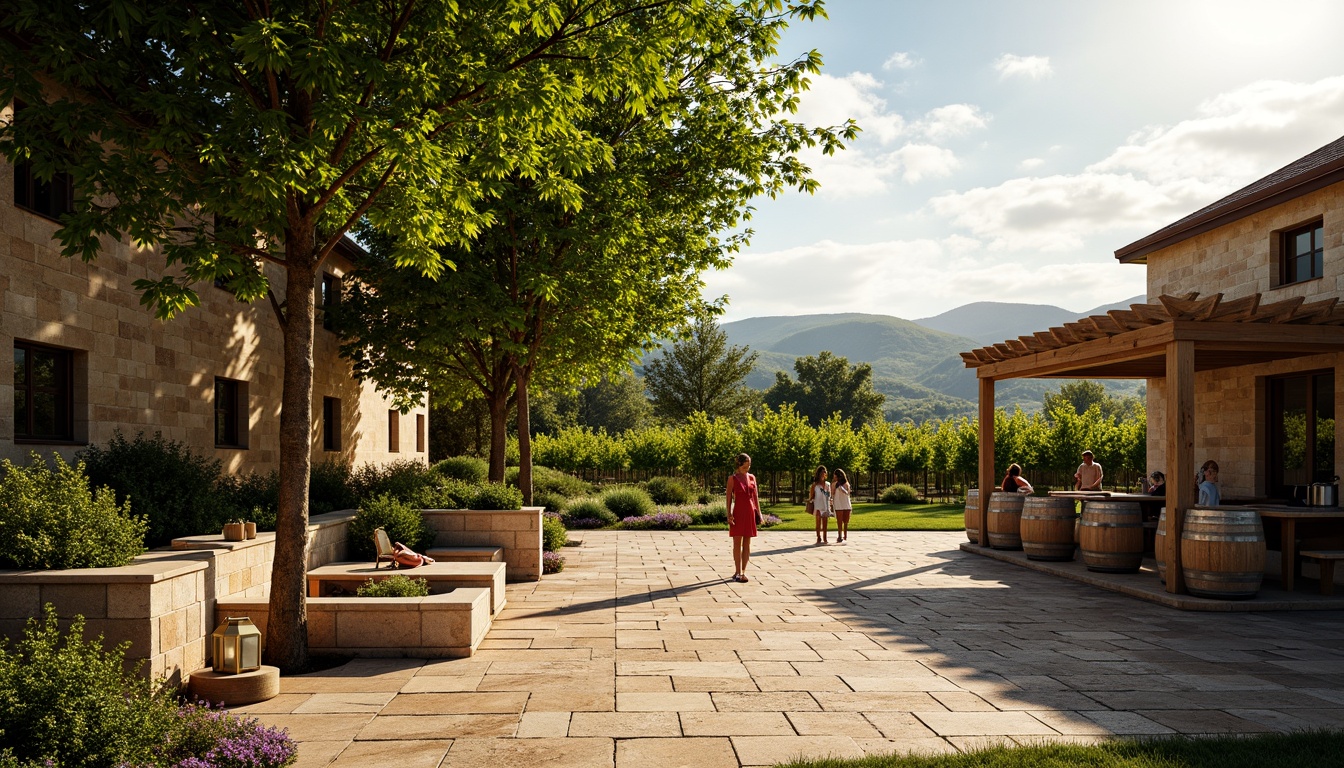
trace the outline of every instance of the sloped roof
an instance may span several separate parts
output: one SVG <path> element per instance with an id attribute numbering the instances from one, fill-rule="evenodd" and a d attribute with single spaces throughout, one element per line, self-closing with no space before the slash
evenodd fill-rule
<path id="1" fill-rule="evenodd" d="M 1137 241 L 1115 251 L 1116 258 L 1124 263 L 1145 263 L 1147 254 L 1265 209 L 1327 186 L 1344 180 L 1344 136 L 1202 209 L 1183 218 Z"/>

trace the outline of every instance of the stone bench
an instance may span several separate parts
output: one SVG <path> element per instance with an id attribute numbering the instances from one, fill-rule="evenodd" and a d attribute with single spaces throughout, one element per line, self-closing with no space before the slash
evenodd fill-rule
<path id="1" fill-rule="evenodd" d="M 1308 550 L 1299 552 L 1301 557 L 1317 561 L 1320 569 L 1320 594 L 1328 596 L 1334 594 L 1334 566 L 1336 561 L 1344 559 L 1344 550 Z"/>
<path id="2" fill-rule="evenodd" d="M 338 589 L 353 595 L 361 585 L 370 580 L 381 581 L 398 574 L 414 579 L 425 579 L 428 583 L 431 594 L 445 593 L 462 587 L 480 587 L 490 590 L 490 615 L 497 614 L 505 605 L 505 582 L 506 564 L 502 562 L 445 562 L 411 568 L 394 569 L 389 567 L 377 568 L 366 562 L 342 562 L 311 569 L 307 573 L 308 594 L 310 598 L 331 596 Z"/>
<path id="3" fill-rule="evenodd" d="M 491 624 L 490 603 L 491 590 L 483 587 L 461 587 L 449 592 L 414 598 L 315 597 L 307 600 L 309 650 L 313 653 L 370 657 L 456 658 L 470 657 L 485 637 Z M 225 617 L 248 616 L 264 633 L 269 613 L 267 598 L 221 599 L 217 604 L 214 624 L 221 623 Z"/>
<path id="4" fill-rule="evenodd" d="M 445 546 L 443 547 L 433 547 L 427 550 L 425 554 L 437 561 L 458 562 L 505 562 L 503 548 L 491 546 Z"/>

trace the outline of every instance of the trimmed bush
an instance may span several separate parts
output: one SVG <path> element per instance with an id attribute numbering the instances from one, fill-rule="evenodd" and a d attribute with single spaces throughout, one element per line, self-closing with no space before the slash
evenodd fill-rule
<path id="1" fill-rule="evenodd" d="M 278 507 L 279 479 L 278 472 L 272 471 L 266 474 L 252 473 L 232 477 L 226 476 L 221 478 L 217 488 L 226 505 L 235 512 L 233 516 L 239 516 L 257 523 L 259 530 L 274 531 Z"/>
<path id="2" fill-rule="evenodd" d="M 445 478 L 459 480 L 472 484 L 478 484 L 486 482 L 488 475 L 489 465 L 487 461 L 478 457 L 466 456 L 455 456 L 443 460 L 433 465 L 432 470 Z"/>
<path id="3" fill-rule="evenodd" d="M 422 486 L 412 493 L 408 503 L 418 509 L 460 509 L 469 508 L 476 490 L 475 486 L 464 481 L 431 476 L 430 482 Z"/>
<path id="4" fill-rule="evenodd" d="M 534 497 L 540 492 L 552 493 L 568 499 L 590 495 L 593 490 L 590 484 L 570 474 L 541 465 L 534 465 L 532 469 L 533 491 Z M 511 467 L 506 470 L 506 484 L 517 487 L 518 467 Z"/>
<path id="5" fill-rule="evenodd" d="M 146 543 L 151 547 L 163 545 L 178 537 L 219 532 L 224 522 L 250 508 L 232 508 L 217 490 L 221 477 L 221 462 L 195 453 L 184 444 L 164 438 L 159 432 L 151 438 L 140 432 L 130 442 L 117 430 L 104 447 L 91 446 L 78 455 L 85 465 L 90 483 L 95 487 L 107 486 L 115 493 L 116 503 L 121 506 L 129 499 L 136 514 L 145 517 L 148 524 Z"/>
<path id="6" fill-rule="evenodd" d="M 391 541 L 400 542 L 417 551 L 421 551 L 433 542 L 434 532 L 427 525 L 420 511 L 388 495 L 383 495 L 362 504 L 348 530 L 350 554 L 354 559 L 373 560 L 375 553 L 373 535 L 376 528 L 383 527 Z"/>
<path id="7" fill-rule="evenodd" d="M 351 469 L 345 462 L 329 458 L 312 464 L 310 472 L 310 514 L 321 514 L 333 511 L 358 507 L 358 500 L 351 489 Z M 278 496 L 278 472 L 275 481 Z"/>
<path id="8" fill-rule="evenodd" d="M 655 529 L 660 530 L 681 530 L 687 528 L 692 522 L 692 518 L 687 514 L 672 512 L 661 512 L 656 514 L 636 517 L 627 517 L 621 521 L 621 528 L 637 530 Z"/>
<path id="9" fill-rule="evenodd" d="M 538 492 L 534 490 L 533 499 L 533 505 L 537 506 L 541 506 L 548 512 L 558 512 L 565 506 L 567 499 L 561 495 L 545 491 Z"/>
<path id="10" fill-rule="evenodd" d="M 523 500 L 522 493 L 518 488 L 499 484 L 486 483 L 478 486 L 471 498 L 467 508 L 475 510 L 517 510 L 522 508 Z"/>
<path id="11" fill-rule="evenodd" d="M 380 465 L 372 464 L 364 464 L 352 472 L 350 482 L 351 489 L 358 500 L 362 502 L 386 495 L 405 502 L 410 502 L 423 487 L 430 486 L 438 486 L 443 478 L 436 473 L 432 473 L 425 464 L 412 460 L 403 460 Z"/>
<path id="12" fill-rule="evenodd" d="M 554 552 L 565 546 L 568 540 L 567 532 L 564 525 L 560 520 L 548 516 L 543 519 L 543 551 Z"/>
<path id="13" fill-rule="evenodd" d="M 554 574 L 563 571 L 565 566 L 565 558 L 554 552 L 543 552 L 542 560 L 543 574 Z"/>
<path id="14" fill-rule="evenodd" d="M 691 498 L 691 491 L 678 479 L 669 477 L 660 476 L 649 479 L 645 485 L 648 492 L 654 503 L 658 505 L 685 504 Z"/>
<path id="15" fill-rule="evenodd" d="M 727 511 L 726 504 L 722 501 L 710 504 L 702 505 L 699 509 L 699 513 L 692 515 L 696 524 L 707 525 L 720 524 L 727 525 Z"/>
<path id="16" fill-rule="evenodd" d="M 635 487 L 619 487 L 606 491 L 601 498 L 603 503 L 617 518 L 648 516 L 654 512 L 655 504 L 646 491 Z"/>
<path id="17" fill-rule="evenodd" d="M 371 579 L 358 587 L 357 592 L 357 597 L 375 597 L 379 598 L 388 597 L 423 597 L 429 595 L 429 583 L 425 578 L 415 579 L 399 574 L 394 574 L 385 579 L 378 581 Z"/>
<path id="18" fill-rule="evenodd" d="M 619 522 L 619 518 L 607 508 L 600 499 L 589 497 L 570 501 L 561 512 L 564 525 L 569 529 L 581 529 L 598 528 L 615 525 Z"/>
<path id="19" fill-rule="evenodd" d="M 143 517 L 132 515 L 129 502 L 117 507 L 113 492 L 106 487 L 91 492 L 82 462 L 71 467 L 57 454 L 53 454 L 51 468 L 34 452 L 27 467 L 13 466 L 7 459 L 0 463 L 0 566 L 24 569 L 56 569 L 124 566 L 145 550 L 146 522 Z"/>
<path id="20" fill-rule="evenodd" d="M 883 489 L 879 497 L 882 503 L 891 504 L 907 504 L 918 503 L 919 499 L 918 492 L 913 486 L 906 484 L 895 484 Z"/>

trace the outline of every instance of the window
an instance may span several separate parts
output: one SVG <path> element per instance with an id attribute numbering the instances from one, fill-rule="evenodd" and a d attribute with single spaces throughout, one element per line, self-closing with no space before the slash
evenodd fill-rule
<path id="1" fill-rule="evenodd" d="M 56 173 L 50 181 L 42 181 L 35 176 L 31 162 L 21 162 L 14 166 L 14 198 L 16 206 L 54 220 L 74 210 L 73 178 L 67 173 Z"/>
<path id="2" fill-rule="evenodd" d="M 215 438 L 216 448 L 246 448 L 248 424 L 247 417 L 247 396 L 246 383 L 230 379 L 216 378 L 214 390 Z"/>
<path id="3" fill-rule="evenodd" d="M 1331 482 L 1334 475 L 1335 452 L 1334 447 L 1334 372 L 1321 372 L 1271 379 L 1269 383 L 1269 421 L 1268 430 L 1269 494 L 1278 497 L 1292 497 L 1293 487 L 1318 482 Z"/>
<path id="4" fill-rule="evenodd" d="M 342 286 L 341 278 L 329 273 L 323 273 L 320 288 L 320 307 L 322 311 L 322 327 L 327 330 L 333 330 L 333 319 L 328 311 L 337 307 L 340 301 Z"/>
<path id="5" fill-rule="evenodd" d="M 388 432 L 389 452 L 395 453 L 399 452 L 399 421 L 400 413 L 396 410 L 388 410 L 388 416 L 389 420 L 388 425 Z"/>
<path id="6" fill-rule="evenodd" d="M 15 439 L 34 441 L 74 441 L 73 414 L 73 352 L 27 343 L 14 343 L 14 393 Z"/>
<path id="7" fill-rule="evenodd" d="M 425 453 L 425 416 L 422 414 L 416 414 L 416 452 L 421 453 Z"/>
<path id="8" fill-rule="evenodd" d="M 1281 257 L 1281 286 L 1323 277 L 1323 224 L 1319 221 L 1308 225 L 1281 233 L 1280 253 Z"/>
<path id="9" fill-rule="evenodd" d="M 323 431 L 323 450 L 328 451 L 341 451 L 341 403 L 340 398 L 324 397 L 322 421 Z"/>

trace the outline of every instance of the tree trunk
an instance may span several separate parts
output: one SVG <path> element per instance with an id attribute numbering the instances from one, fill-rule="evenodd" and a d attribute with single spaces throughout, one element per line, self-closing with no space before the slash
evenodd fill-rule
<path id="1" fill-rule="evenodd" d="M 285 320 L 283 330 L 284 357 L 280 425 L 279 499 L 266 635 L 265 654 L 268 662 L 288 672 L 305 668 L 308 658 L 306 600 L 307 531 L 312 442 L 312 423 L 315 266 L 312 261 L 313 231 L 288 232 L 286 252 Z"/>
<path id="2" fill-rule="evenodd" d="M 530 439 L 530 420 L 528 395 L 530 374 L 518 368 L 516 382 L 517 425 L 520 455 L 518 486 L 522 493 L 524 505 L 533 505 L 532 471 L 532 463 Z"/>
<path id="3" fill-rule="evenodd" d="M 503 387 L 501 392 L 493 393 L 487 396 L 491 422 L 490 439 L 490 451 L 488 480 L 493 483 L 503 483 L 505 479 L 508 404 L 507 389 Z"/>

